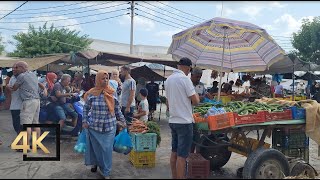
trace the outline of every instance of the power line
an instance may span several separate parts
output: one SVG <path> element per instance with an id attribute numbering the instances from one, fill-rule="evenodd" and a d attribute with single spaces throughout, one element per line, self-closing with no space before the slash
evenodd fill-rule
<path id="1" fill-rule="evenodd" d="M 70 25 L 60 26 L 55 26 L 55 28 L 61 27 L 59 28 L 63 27 L 76 26 L 76 25 L 87 24 L 101 21 L 114 18 L 130 14 L 131 13 L 125 13 L 127 14 L 123 14 L 119 15 L 106 18 L 100 19 L 99 20 L 91 21 L 80 23 Z M 0 27 L 0 29 L 12 31 L 18 31 L 29 30 L 27 29 L 16 29 L 4 28 Z"/>
<path id="2" fill-rule="evenodd" d="M 180 17 L 184 19 L 187 19 L 194 22 L 198 23 L 202 23 L 203 22 L 196 21 L 188 18 L 174 13 L 159 7 L 153 5 L 147 2 L 143 1 L 141 1 L 149 5 L 162 10 L 170 13 Z"/>
<path id="3" fill-rule="evenodd" d="M 36 23 L 43 22 L 59 21 L 65 20 L 76 19 L 81 18 L 94 16 L 99 15 L 106 14 L 110 13 L 115 12 L 126 10 L 127 10 L 129 9 L 125 8 L 123 9 L 122 9 L 111 11 L 100 13 L 98 13 L 90 15 L 85 15 L 76 17 L 68 18 L 60 19 L 46 20 L 34 21 L 30 22 L 32 21 L 28 22 L 1 22 L 3 23 L 7 23 L 22 24 Z"/>
<path id="4" fill-rule="evenodd" d="M 98 10 L 102 10 L 107 9 L 113 7 L 119 6 L 127 4 L 130 4 L 128 3 L 124 3 L 122 4 L 111 6 L 104 7 L 95 9 L 91 9 L 83 11 L 78 12 L 74 12 L 61 14 L 55 14 L 55 16 L 59 16 L 70 15 L 82 13 L 94 11 Z M 10 19 L 25 19 L 34 18 L 34 16 L 29 16 L 31 17 L 27 17 L 11 18 L 6 18 L 7 20 Z M 52 17 L 52 15 L 47 15 L 43 16 L 37 16 L 37 18 L 42 17 Z"/>
<path id="5" fill-rule="evenodd" d="M 159 1 L 157 1 L 157 2 L 162 4 L 173 9 L 177 10 L 181 12 L 189 15 L 200 19 L 205 21 L 207 19 L 204 19 L 200 17 L 194 15 L 183 11 L 168 5 L 163 3 Z"/>
<path id="6" fill-rule="evenodd" d="M 140 4 L 136 3 L 136 5 L 140 6 L 154 12 L 164 15 L 171 18 L 185 23 L 189 25 L 194 26 L 194 24 L 190 24 L 190 23 L 176 18 L 168 15 L 164 13 L 153 10 L 147 7 Z M 138 10 L 140 9 L 135 8 Z"/>
<path id="7" fill-rule="evenodd" d="M 36 10 L 51 9 L 52 8 L 65 7 L 74 5 L 81 4 L 88 2 L 91 2 L 89 1 L 85 1 L 83 2 L 79 2 L 71 4 L 56 6 L 49 7 L 43 8 L 30 9 L 16 10 L 19 11 L 25 11 Z M 0 10 L 3 11 L 12 11 L 10 10 Z"/>
<path id="8" fill-rule="evenodd" d="M 0 19 L 0 20 L 4 18 L 12 13 L 21 7 L 29 1 L 26 1 L 18 7 L 13 10 L 1 18 Z"/>
<path id="9" fill-rule="evenodd" d="M 140 15 L 136 13 L 135 14 L 135 15 L 143 17 L 147 19 L 155 21 L 169 26 L 176 28 L 181 29 L 181 27 L 179 27 L 165 23 L 151 18 L 141 15 Z"/>
<path id="10" fill-rule="evenodd" d="M 162 18 L 147 12 L 142 10 L 137 9 L 137 10 L 145 13 L 158 18 L 164 20 L 178 25 L 186 28 L 190 28 L 188 27 L 175 22 L 171 21 L 167 19 Z"/>
<path id="11" fill-rule="evenodd" d="M 83 7 L 76 8 L 78 9 L 82 9 L 94 6 L 97 6 L 105 4 L 111 3 L 113 2 L 104 2 L 104 3 L 92 5 L 87 6 Z M 41 14 L 45 12 L 34 12 L 32 13 L 25 13 L 15 14 L 11 14 L 16 16 L 19 15 L 34 14 Z M 59 12 L 63 10 L 56 10 L 54 11 L 49 11 L 44 13 L 46 13 Z M 73 8 L 71 9 L 66 9 L 62 11 L 76 10 Z M 124 4 L 126 4 L 125 2 Z"/>

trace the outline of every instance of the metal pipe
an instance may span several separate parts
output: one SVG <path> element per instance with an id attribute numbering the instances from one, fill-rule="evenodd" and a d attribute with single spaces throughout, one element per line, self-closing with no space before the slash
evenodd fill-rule
<path id="1" fill-rule="evenodd" d="M 226 26 L 224 26 L 222 27 L 224 31 L 223 40 L 223 46 L 222 59 L 221 66 L 219 74 L 220 77 L 219 82 L 219 86 L 218 97 L 217 101 L 220 101 L 221 90 L 222 86 L 221 88 L 222 75 L 224 60 L 225 44 L 226 35 L 224 34 L 226 34 L 225 30 L 229 27 Z"/>
<path id="2" fill-rule="evenodd" d="M 133 30 L 134 16 L 134 1 L 131 1 L 131 24 L 130 39 L 130 54 L 133 54 Z"/>

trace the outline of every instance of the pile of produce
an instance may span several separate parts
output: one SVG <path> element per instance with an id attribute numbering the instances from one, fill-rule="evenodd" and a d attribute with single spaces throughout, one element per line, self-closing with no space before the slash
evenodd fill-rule
<path id="1" fill-rule="evenodd" d="M 285 108 L 287 108 L 290 106 L 278 104 L 270 104 L 255 102 L 244 103 L 239 101 L 234 101 L 236 102 L 230 102 L 224 107 L 227 112 L 235 112 L 239 114 L 240 115 L 256 114 L 259 111 L 280 112 L 283 112 Z"/>
<path id="2" fill-rule="evenodd" d="M 206 113 L 207 115 L 208 110 L 212 108 L 213 107 L 217 107 L 222 106 L 218 104 L 216 105 L 215 105 L 211 103 L 204 103 L 202 104 L 201 104 L 195 107 L 194 109 L 194 113 L 200 113 L 203 117 Z"/>
<path id="3" fill-rule="evenodd" d="M 161 141 L 160 128 L 160 127 L 157 123 L 152 121 L 149 121 L 146 123 L 149 130 L 147 131 L 150 133 L 156 133 L 157 135 L 157 145 L 158 147 Z"/>
<path id="4" fill-rule="evenodd" d="M 135 133 L 147 133 L 149 130 L 148 126 L 142 121 L 135 119 L 134 120 L 133 118 L 132 123 L 129 127 L 130 128 L 128 128 L 130 132 Z"/>

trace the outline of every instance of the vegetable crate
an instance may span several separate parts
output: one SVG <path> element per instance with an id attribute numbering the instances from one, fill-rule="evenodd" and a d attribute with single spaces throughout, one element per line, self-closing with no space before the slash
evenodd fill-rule
<path id="1" fill-rule="evenodd" d="M 200 113 L 194 113 L 193 116 L 195 123 L 207 122 L 206 118 L 202 117 Z"/>
<path id="2" fill-rule="evenodd" d="M 194 153 L 190 153 L 187 159 L 186 160 L 186 177 L 189 179 L 205 179 L 209 177 L 210 169 L 210 161 L 203 158 L 201 154 Z"/>
<path id="3" fill-rule="evenodd" d="M 220 102 L 221 100 L 222 104 L 226 104 L 232 100 L 231 97 L 227 96 L 220 96 Z M 217 97 L 214 98 L 217 99 Z"/>
<path id="4" fill-rule="evenodd" d="M 288 110 L 284 110 L 283 112 L 268 112 L 267 110 L 266 115 L 266 122 L 270 121 L 281 120 L 291 120 L 292 118 L 292 111 L 290 109 L 286 109 Z"/>
<path id="5" fill-rule="evenodd" d="M 226 128 L 231 127 L 235 125 L 234 118 L 234 114 L 233 112 L 229 112 L 227 113 L 216 115 L 208 116 L 208 123 L 210 130 L 217 130 Z"/>
<path id="6" fill-rule="evenodd" d="M 208 122 L 202 122 L 198 123 L 195 123 L 195 125 L 196 129 L 203 130 L 204 130 L 208 131 L 209 129 L 209 127 Z"/>
<path id="7" fill-rule="evenodd" d="M 305 162 L 309 163 L 309 147 L 305 147 L 301 148 L 293 148 L 291 149 L 273 148 L 279 150 L 281 152 L 286 156 L 294 158 L 300 158 L 304 160 Z"/>
<path id="8" fill-rule="evenodd" d="M 299 108 L 295 106 L 294 106 L 290 107 L 290 108 L 292 112 L 292 118 L 295 119 L 306 119 L 306 110 L 303 108 Z"/>
<path id="9" fill-rule="evenodd" d="M 156 151 L 157 138 L 157 134 L 155 133 L 144 133 L 146 134 L 138 133 L 130 133 L 130 135 L 133 147 L 133 150 L 137 152 L 152 151 Z"/>
<path id="10" fill-rule="evenodd" d="M 276 128 L 278 129 L 274 129 L 272 133 L 272 144 L 273 148 L 281 149 L 285 149 L 302 148 L 309 147 L 309 138 L 306 136 L 305 131 L 304 129 L 292 129 Z"/>
<path id="11" fill-rule="evenodd" d="M 244 137 L 240 134 L 236 133 L 233 133 L 231 139 L 230 138 L 230 143 L 235 145 L 240 146 L 244 149 L 248 148 L 247 145 L 253 151 L 257 149 L 259 142 L 258 140 L 252 138 Z M 232 145 L 228 147 L 228 149 L 229 151 L 237 153 L 247 157 L 248 156 L 248 152 L 243 151 L 238 148 L 233 148 Z M 265 143 L 264 142 L 263 147 L 266 149 L 270 148 L 271 144 Z M 249 141 L 248 142 L 248 144 L 244 143 L 246 142 L 245 140 Z"/>
<path id="12" fill-rule="evenodd" d="M 257 114 L 241 115 L 236 114 L 238 113 L 234 113 L 234 115 L 235 125 L 248 124 L 262 123 L 266 121 L 266 111 L 258 111 Z"/>
<path id="13" fill-rule="evenodd" d="M 132 150 L 129 155 L 129 159 L 131 163 L 132 163 L 134 167 L 139 168 L 143 168 L 145 167 L 150 168 L 155 167 L 155 161 L 156 159 L 155 152 L 137 152 L 133 150 Z"/>

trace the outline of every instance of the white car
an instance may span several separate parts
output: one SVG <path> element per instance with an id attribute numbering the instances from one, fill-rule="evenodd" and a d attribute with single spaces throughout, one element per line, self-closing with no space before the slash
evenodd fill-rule
<path id="1" fill-rule="evenodd" d="M 295 80 L 295 84 L 294 89 L 295 89 L 295 93 L 300 93 L 302 89 L 304 92 L 307 86 L 307 82 L 304 80 Z M 289 92 L 290 93 L 292 93 L 293 89 L 293 80 L 288 80 L 288 81 L 281 83 L 281 84 L 285 90 Z"/>

